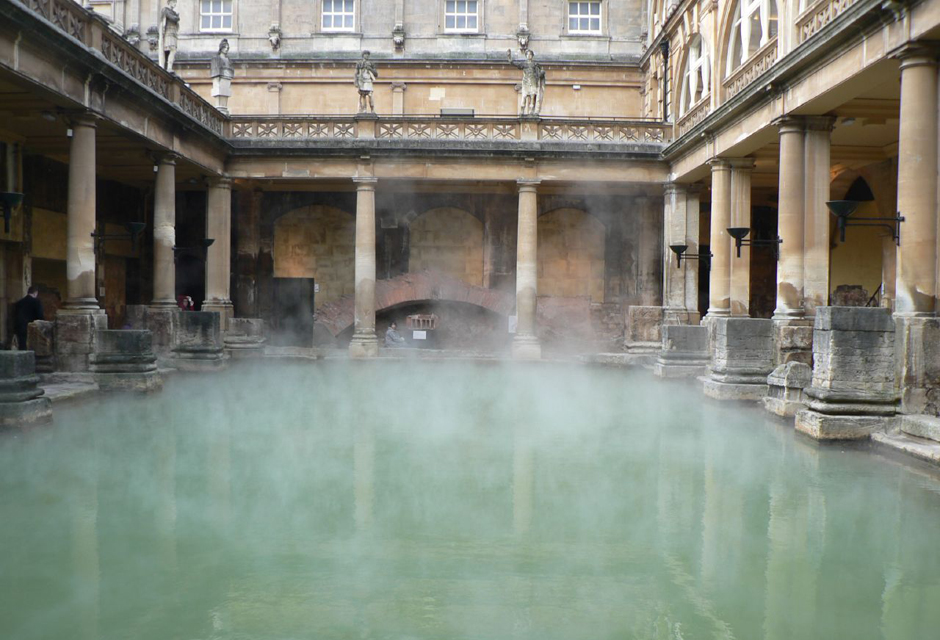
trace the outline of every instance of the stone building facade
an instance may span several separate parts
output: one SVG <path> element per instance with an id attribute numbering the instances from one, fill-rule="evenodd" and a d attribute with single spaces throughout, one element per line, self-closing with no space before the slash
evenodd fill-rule
<path id="1" fill-rule="evenodd" d="M 586 324 L 585 344 L 609 350 L 617 335 L 654 335 L 645 328 L 627 327 L 630 317 L 712 326 L 730 317 L 773 320 L 773 365 L 813 361 L 815 310 L 834 304 L 868 304 L 892 310 L 896 323 L 898 393 L 904 414 L 939 414 L 940 366 L 932 350 L 938 314 L 938 51 L 940 4 L 934 0 L 888 3 L 872 0 L 585 0 L 181 0 L 178 48 L 173 75 L 155 65 L 159 3 L 147 1 L 0 0 L 6 19 L 0 28 L 0 158 L 7 191 L 26 193 L 3 235 L 0 298 L 5 308 L 36 281 L 73 333 L 105 323 L 120 329 L 125 307 L 148 305 L 156 319 L 184 292 L 223 317 L 262 318 L 276 332 L 286 315 L 317 313 L 321 327 L 301 326 L 301 334 L 362 356 L 377 352 L 376 328 L 400 312 L 450 304 L 449 317 L 501 332 L 515 318 L 515 355 L 535 358 L 553 339 Z M 522 60 L 529 49 L 545 73 L 544 100 L 539 115 L 520 117 L 522 72 L 508 60 Z M 215 109 L 209 65 L 225 37 L 235 72 L 227 114 Z M 352 76 L 363 49 L 373 53 L 375 114 L 361 114 Z M 840 229 L 826 202 L 853 200 L 855 209 Z M 128 221 L 147 224 L 138 245 L 119 237 Z M 91 339 L 67 359 L 74 363 L 95 347 Z M 738 248 L 727 229 L 742 229 Z M 9 335 L 8 311 L 0 330 Z M 672 246 L 686 247 L 679 261 Z"/>

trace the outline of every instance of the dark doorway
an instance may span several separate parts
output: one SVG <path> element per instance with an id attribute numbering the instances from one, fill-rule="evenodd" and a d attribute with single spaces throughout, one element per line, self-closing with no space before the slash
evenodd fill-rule
<path id="1" fill-rule="evenodd" d="M 271 341 L 272 345 L 281 346 L 313 347 L 314 307 L 314 278 L 274 278 L 274 285 L 275 294 Z"/>

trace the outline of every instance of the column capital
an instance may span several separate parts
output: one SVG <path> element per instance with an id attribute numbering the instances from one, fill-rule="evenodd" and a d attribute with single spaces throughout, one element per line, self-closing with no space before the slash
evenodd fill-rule
<path id="1" fill-rule="evenodd" d="M 721 171 L 726 171 L 730 170 L 730 164 L 728 159 L 716 157 L 707 161 L 707 163 L 711 168 L 712 172 Z"/>
<path id="2" fill-rule="evenodd" d="M 830 132 L 833 130 L 837 118 L 833 116 L 806 116 L 804 120 L 805 122 L 805 129 L 808 131 L 821 131 Z"/>
<path id="3" fill-rule="evenodd" d="M 176 165 L 181 156 L 174 152 L 171 151 L 167 152 L 156 152 L 152 154 L 153 162 L 157 165 Z"/>
<path id="4" fill-rule="evenodd" d="M 67 111 L 63 112 L 64 118 L 69 127 L 74 128 L 78 127 L 97 128 L 98 121 L 102 118 L 94 112 L 89 110 L 77 110 L 75 111 Z"/>
<path id="5" fill-rule="evenodd" d="M 805 118 L 802 116 L 787 115 L 775 119 L 770 123 L 777 127 L 780 135 L 787 133 L 802 133 L 804 130 L 806 125 Z"/>
<path id="6" fill-rule="evenodd" d="M 748 157 L 738 158 L 728 159 L 727 162 L 732 169 L 738 172 L 749 172 L 754 168 L 755 164 L 754 158 Z"/>
<path id="7" fill-rule="evenodd" d="M 405 91 L 407 88 L 407 84 L 403 82 L 392 82 L 391 85 L 393 91 Z"/>
<path id="8" fill-rule="evenodd" d="M 537 192 L 537 187 L 543 182 L 539 179 L 518 179 L 517 182 L 518 189 L 520 193 L 525 192 Z"/>
<path id="9" fill-rule="evenodd" d="M 937 66 L 940 53 L 937 46 L 931 43 L 914 41 L 906 43 L 889 53 L 889 57 L 899 60 L 901 70 L 911 67 L 918 66 Z"/>
<path id="10" fill-rule="evenodd" d="M 225 176 L 207 176 L 205 179 L 206 186 L 210 188 L 231 189 L 233 180 Z"/>
<path id="11" fill-rule="evenodd" d="M 351 179 L 356 186 L 357 191 L 369 191 L 374 190 L 378 179 L 370 176 L 356 176 Z"/>
<path id="12" fill-rule="evenodd" d="M 682 193 L 682 194 L 686 193 L 687 189 L 687 185 L 679 183 L 673 183 L 672 182 L 664 184 L 664 195 L 669 196 L 667 195 Z"/>

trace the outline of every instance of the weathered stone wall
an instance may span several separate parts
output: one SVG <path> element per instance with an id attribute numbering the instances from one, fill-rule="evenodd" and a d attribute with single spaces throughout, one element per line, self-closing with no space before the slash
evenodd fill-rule
<path id="1" fill-rule="evenodd" d="M 606 229 L 601 221 L 585 212 L 567 208 L 553 211 L 538 217 L 538 290 L 540 296 L 557 297 L 589 297 L 592 302 L 605 303 L 605 249 Z"/>
<path id="2" fill-rule="evenodd" d="M 483 286 L 483 247 L 484 225 L 476 218 L 467 212 L 456 208 L 445 207 L 430 210 L 417 217 L 410 225 L 410 238 L 409 271 L 414 272 L 427 270 L 440 272 L 460 279 L 470 285 Z"/>
<path id="3" fill-rule="evenodd" d="M 320 287 L 314 303 L 318 306 L 354 292 L 355 220 L 353 216 L 336 208 L 322 205 L 312 205 L 291 212 L 278 219 L 274 226 L 274 276 L 278 278 L 314 278 Z"/>

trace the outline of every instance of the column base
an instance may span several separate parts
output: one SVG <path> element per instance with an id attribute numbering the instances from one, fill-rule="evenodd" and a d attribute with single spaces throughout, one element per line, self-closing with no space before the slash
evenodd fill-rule
<path id="1" fill-rule="evenodd" d="M 153 350 L 161 358 L 169 357 L 174 349 L 179 326 L 179 317 L 182 312 L 175 304 L 170 306 L 159 304 L 154 304 L 147 308 L 146 315 L 146 328 L 152 332 L 153 344 Z"/>
<path id="2" fill-rule="evenodd" d="M 374 358 L 378 356 L 378 340 L 374 332 L 354 335 L 350 343 L 348 351 L 350 357 L 357 359 Z"/>
<path id="3" fill-rule="evenodd" d="M 513 359 L 518 360 L 541 360 L 541 347 L 538 338 L 534 336 L 523 336 L 517 335 L 513 340 L 511 347 L 511 354 Z"/>
<path id="4" fill-rule="evenodd" d="M 774 323 L 774 363 L 779 366 L 795 362 L 812 366 L 813 354 L 813 320 L 803 317 L 775 315 L 772 319 Z"/>
<path id="5" fill-rule="evenodd" d="M 98 331 L 107 329 L 107 316 L 104 310 L 99 308 L 65 307 L 57 311 L 55 325 L 55 359 L 57 370 L 67 372 L 84 372 L 89 370 L 89 358 L 95 351 Z"/>
<path id="6" fill-rule="evenodd" d="M 229 300 L 210 300 L 203 301 L 201 310 L 207 312 L 214 312 L 219 313 L 221 322 L 222 333 L 225 334 L 228 329 L 229 322 L 234 316 L 234 310 L 233 303 Z"/>
<path id="7" fill-rule="evenodd" d="M 898 378 L 901 395 L 901 413 L 912 415 L 923 414 L 940 416 L 940 318 L 907 314 L 895 314 Z"/>

